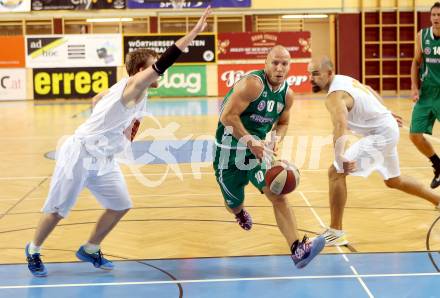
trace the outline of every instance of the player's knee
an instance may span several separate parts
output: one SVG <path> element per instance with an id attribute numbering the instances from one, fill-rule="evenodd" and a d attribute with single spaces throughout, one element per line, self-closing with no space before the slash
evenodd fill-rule
<path id="1" fill-rule="evenodd" d="M 398 188 L 399 184 L 400 186 L 401 181 L 399 177 L 394 177 L 396 178 L 391 178 L 387 180 L 384 180 L 385 185 L 390 188 L 394 188 L 392 189 Z"/>
<path id="2" fill-rule="evenodd" d="M 410 132 L 409 137 L 412 142 L 412 143 L 417 144 L 421 143 L 422 142 L 424 138 L 423 134 L 415 133 L 411 133 Z"/>

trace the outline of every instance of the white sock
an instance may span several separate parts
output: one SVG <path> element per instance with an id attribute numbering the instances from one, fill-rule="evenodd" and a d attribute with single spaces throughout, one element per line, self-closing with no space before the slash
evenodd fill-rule
<path id="1" fill-rule="evenodd" d="M 84 249 L 87 253 L 92 254 L 98 252 L 100 249 L 100 245 L 88 243 L 87 243 L 84 245 Z"/>
<path id="2" fill-rule="evenodd" d="M 333 229 L 335 228 L 330 228 L 331 231 L 335 233 L 339 234 L 343 233 L 343 230 Z"/>
<path id="3" fill-rule="evenodd" d="M 31 255 L 36 253 L 40 253 L 41 249 L 41 246 L 37 246 L 32 242 L 30 242 L 29 247 L 29 252 Z"/>

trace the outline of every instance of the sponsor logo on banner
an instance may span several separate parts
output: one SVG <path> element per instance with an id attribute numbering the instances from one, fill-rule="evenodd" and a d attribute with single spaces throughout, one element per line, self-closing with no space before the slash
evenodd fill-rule
<path id="1" fill-rule="evenodd" d="M 230 88 L 239 80 L 244 76 L 249 73 L 253 71 L 259 70 L 264 68 L 264 64 L 226 64 L 224 65 L 218 65 L 218 95 L 222 96 L 226 95 Z M 307 68 L 308 63 L 291 63 L 290 70 L 287 78 L 286 79 L 287 83 L 289 84 L 293 91 L 300 93 L 306 93 L 311 91 L 311 85 L 308 79 L 308 75 Z"/>
<path id="2" fill-rule="evenodd" d="M 34 99 L 72 98 L 89 98 L 107 89 L 116 83 L 116 67 L 93 67 L 88 68 L 59 68 L 33 69 L 34 95 Z"/>
<path id="3" fill-rule="evenodd" d="M 15 68 L 16 69 L 0 69 L 0 100 L 21 100 L 26 99 L 26 70 L 23 68 L 19 69 Z"/>
<path id="4" fill-rule="evenodd" d="M 191 66 L 174 66 L 167 70 L 164 75 L 158 80 L 158 88 L 149 88 L 149 96 L 207 96 L 206 66 L 202 65 L 193 65 Z"/>
<path id="5" fill-rule="evenodd" d="M 7 50 L 4 48 L 0 50 L 0 68 L 7 67 L 20 68 L 25 67 L 25 55 L 24 36 L 0 36 L 0 45 L 4 45 L 5 48 L 7 47 Z"/>
<path id="6" fill-rule="evenodd" d="M 26 36 L 26 65 L 31 68 L 52 67 L 68 67 L 111 66 L 117 66 L 122 65 L 122 36 L 118 34 L 85 34 L 81 35 L 47 36 Z"/>
<path id="7" fill-rule="evenodd" d="M 47 10 L 82 10 L 105 9 L 124 9 L 126 6 L 126 0 L 32 0 L 32 11 Z"/>
<path id="8" fill-rule="evenodd" d="M 79 45 L 68 45 L 67 53 L 69 59 L 85 59 L 86 57 L 86 51 L 84 43 Z"/>
<path id="9" fill-rule="evenodd" d="M 30 11 L 31 5 L 31 0 L 0 0 L 0 12 L 25 12 Z"/>
<path id="10" fill-rule="evenodd" d="M 210 5 L 215 8 L 222 7 L 251 7 L 251 0 L 184 0 L 183 7 L 181 8 L 204 8 Z M 162 0 L 164 1 L 156 0 L 128 0 L 127 4 L 128 8 L 173 8 L 172 4 L 170 0 Z"/>
<path id="11" fill-rule="evenodd" d="M 179 58 L 176 63 L 216 63 L 215 46 L 215 34 L 199 34 L 191 43 L 188 48 Z M 153 50 L 160 54 L 164 53 L 168 47 L 174 44 L 174 42 L 181 38 L 184 35 L 168 34 L 163 34 L 159 35 L 154 35 L 124 36 L 124 57 L 128 53 L 141 48 L 148 48 Z"/>
<path id="12" fill-rule="evenodd" d="M 220 60 L 249 59 L 265 59 L 271 48 L 276 45 L 282 45 L 288 50 L 292 58 L 311 58 L 311 34 L 307 31 L 302 31 L 300 32 L 245 32 L 223 33 L 218 33 L 218 57 Z"/>

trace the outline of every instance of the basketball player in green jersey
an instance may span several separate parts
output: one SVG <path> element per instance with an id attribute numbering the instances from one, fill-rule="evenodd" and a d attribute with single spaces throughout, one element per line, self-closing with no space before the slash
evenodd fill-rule
<path id="1" fill-rule="evenodd" d="M 431 188 L 437 188 L 440 184 L 440 158 L 435 152 L 430 142 L 425 138 L 423 134 L 427 134 L 431 135 L 433 126 L 436 119 L 440 120 L 440 2 L 436 2 L 431 8 L 431 27 L 422 29 L 418 34 L 416 41 L 415 54 L 411 69 L 411 78 L 412 84 L 411 91 L 413 99 L 416 103 L 413 110 L 410 131 L 410 138 L 419 151 L 431 160 L 434 171 L 434 177 L 431 183 Z M 419 91 L 419 79 L 421 83 L 421 87 Z"/>
<path id="2" fill-rule="evenodd" d="M 216 150 L 214 162 L 215 174 L 228 210 L 234 214 L 239 225 L 246 230 L 250 230 L 252 226 L 252 220 L 250 215 L 243 207 L 245 186 L 250 182 L 271 201 L 278 227 L 285 238 L 291 250 L 292 258 L 297 268 L 301 268 L 308 264 L 323 248 L 325 241 L 323 237 L 316 237 L 312 242 L 305 236 L 300 243 L 294 215 L 291 209 L 286 195 L 274 195 L 265 185 L 265 175 L 266 169 L 270 162 L 268 155 L 276 149 L 276 143 L 282 140 L 288 128 L 290 111 L 293 103 L 293 94 L 286 81 L 290 66 L 290 54 L 283 46 L 275 46 L 267 56 L 264 70 L 255 71 L 245 76 L 233 86 L 224 99 L 216 134 Z M 272 136 L 273 141 L 270 145 L 264 141 L 269 132 Z"/>

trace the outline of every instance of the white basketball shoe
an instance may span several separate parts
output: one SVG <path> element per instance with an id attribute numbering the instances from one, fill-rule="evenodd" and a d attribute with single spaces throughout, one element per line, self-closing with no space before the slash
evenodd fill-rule
<path id="1" fill-rule="evenodd" d="M 349 244 L 349 242 L 346 238 L 345 232 L 342 230 L 338 230 L 330 228 L 327 228 L 320 236 L 324 237 L 326 241 L 326 246 L 341 246 Z"/>

